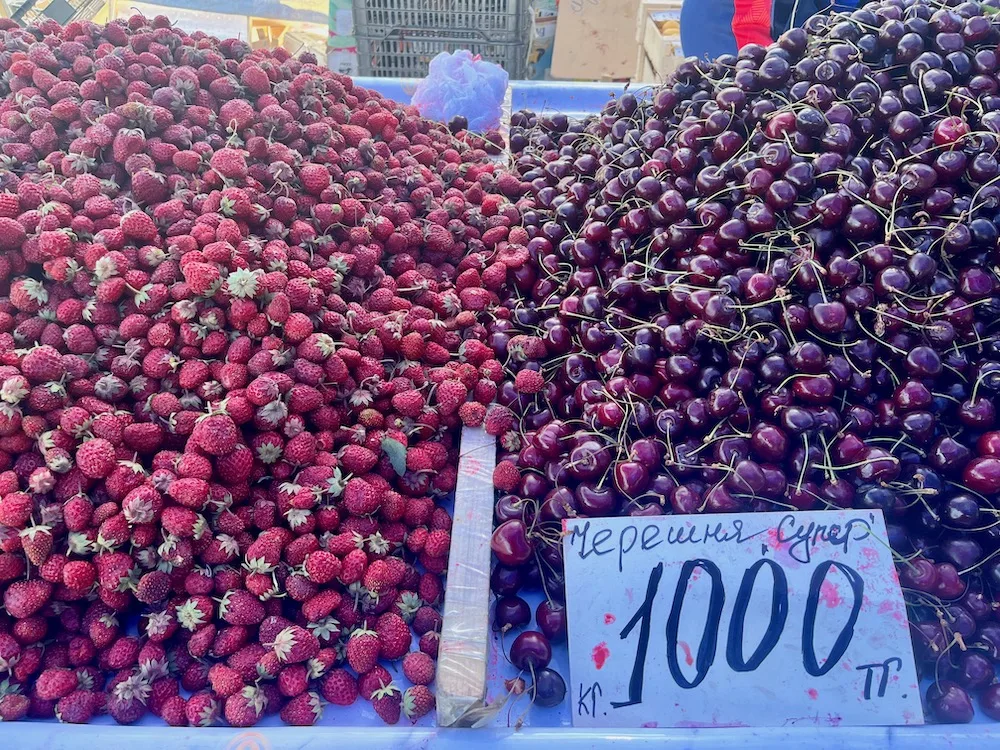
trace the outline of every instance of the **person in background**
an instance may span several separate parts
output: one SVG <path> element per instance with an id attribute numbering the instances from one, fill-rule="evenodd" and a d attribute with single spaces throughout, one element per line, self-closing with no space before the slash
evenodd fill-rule
<path id="1" fill-rule="evenodd" d="M 754 43 L 767 46 L 789 28 L 802 25 L 811 15 L 833 11 L 849 11 L 861 4 L 861 0 L 683 0 L 680 22 L 681 45 L 686 56 L 714 59 L 724 54 L 735 54 L 744 45 Z"/>

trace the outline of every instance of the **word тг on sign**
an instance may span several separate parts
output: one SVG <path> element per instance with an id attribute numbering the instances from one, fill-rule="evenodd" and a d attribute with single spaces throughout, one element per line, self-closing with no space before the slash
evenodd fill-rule
<path id="1" fill-rule="evenodd" d="M 812 726 L 922 724 L 923 717 L 906 613 L 881 511 L 830 511 L 564 520 L 564 550 L 570 650 L 571 710 L 575 726 L 613 727 Z"/>

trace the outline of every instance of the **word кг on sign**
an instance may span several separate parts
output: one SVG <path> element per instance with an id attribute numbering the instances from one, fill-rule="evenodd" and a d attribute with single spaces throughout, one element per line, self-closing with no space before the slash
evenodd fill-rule
<path id="1" fill-rule="evenodd" d="M 923 715 L 904 604 L 881 512 L 844 510 L 789 513 L 731 514 L 645 518 L 568 519 L 563 523 L 570 650 L 571 706 L 575 726 L 664 727 L 921 724 Z"/>

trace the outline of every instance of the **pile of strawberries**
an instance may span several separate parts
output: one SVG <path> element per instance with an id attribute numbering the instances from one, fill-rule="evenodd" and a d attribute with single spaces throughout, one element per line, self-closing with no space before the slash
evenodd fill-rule
<path id="1" fill-rule="evenodd" d="M 152 712 L 170 725 L 253 725 L 270 713 L 295 726 L 315 723 L 325 703 L 348 706 L 361 697 L 389 724 L 430 712 L 452 519 L 439 503 L 455 489 L 461 427 L 481 424 L 504 376 L 483 325 L 508 272 L 527 261 L 526 235 L 489 157 L 494 143 L 434 123 L 325 69 L 312 58 L 179 31 L 165 18 L 133 17 L 104 26 L 83 22 L 22 28 L 0 19 L 0 595 L 0 720 L 53 717 L 78 724 L 104 712 L 126 725 Z"/>

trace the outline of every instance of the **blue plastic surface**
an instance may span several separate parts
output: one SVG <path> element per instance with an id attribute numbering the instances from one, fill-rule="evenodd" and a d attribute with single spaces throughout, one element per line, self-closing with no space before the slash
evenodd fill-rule
<path id="1" fill-rule="evenodd" d="M 580 117 L 600 111 L 612 94 L 619 96 L 625 89 L 625 83 L 568 83 L 564 82 L 515 80 L 509 83 L 512 111 L 527 109 L 537 112 L 554 111 L 562 112 L 572 117 Z M 370 77 L 355 77 L 355 83 L 365 88 L 373 90 L 397 101 L 408 102 L 415 91 L 420 79 L 393 79 Z"/>

